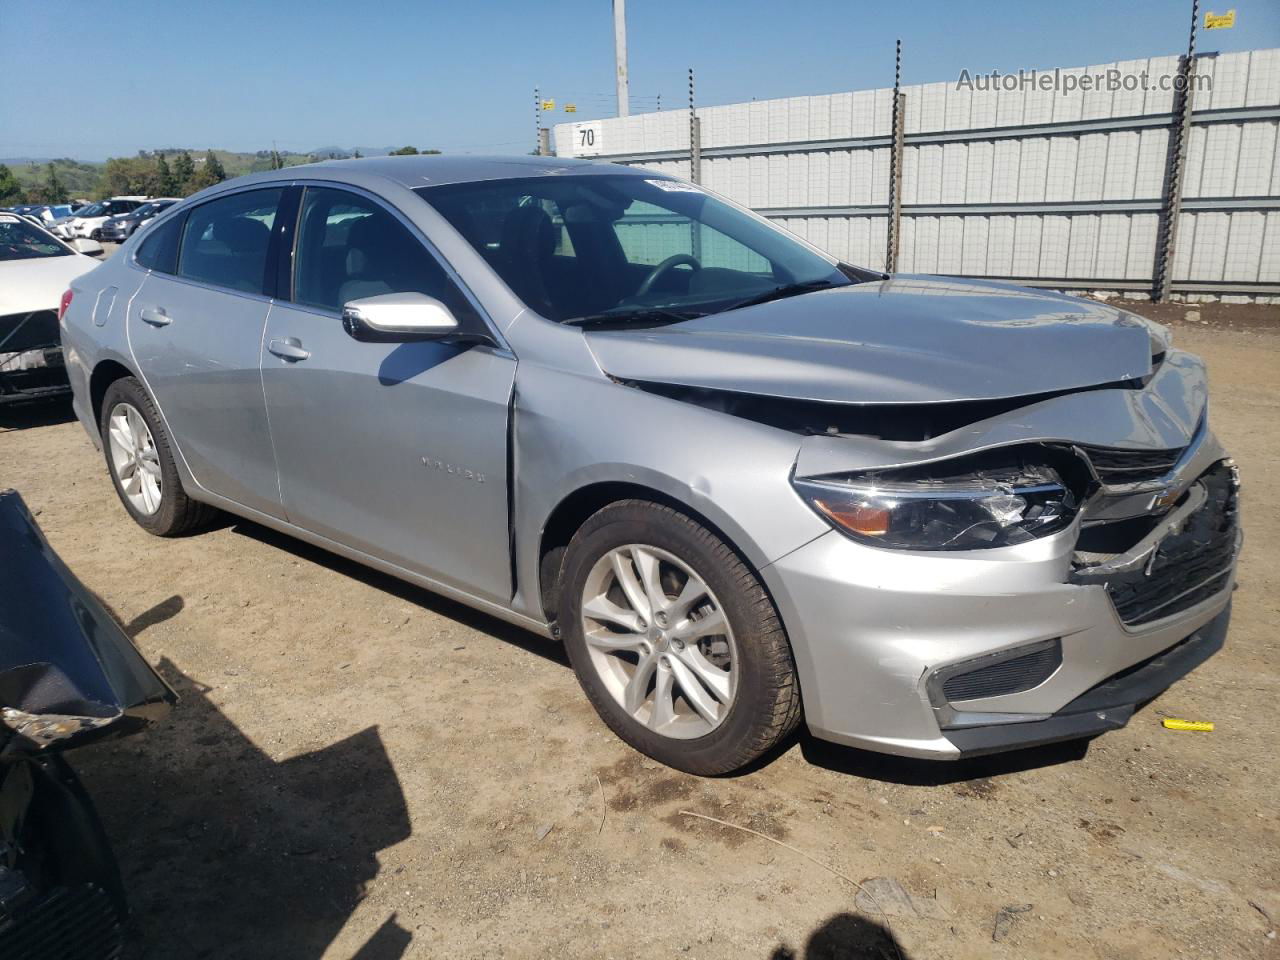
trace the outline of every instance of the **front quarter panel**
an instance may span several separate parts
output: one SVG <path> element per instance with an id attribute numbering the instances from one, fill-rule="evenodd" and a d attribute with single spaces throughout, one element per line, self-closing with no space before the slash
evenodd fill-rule
<path id="1" fill-rule="evenodd" d="M 516 543 L 519 591 L 514 603 L 522 613 L 539 617 L 539 547 L 548 518 L 563 500 L 586 486 L 604 482 L 627 483 L 649 488 L 690 508 L 716 526 L 757 570 L 828 531 L 829 527 L 798 498 L 788 482 L 799 442 L 796 435 L 617 384 L 596 371 L 522 358 L 517 374 L 514 437 Z M 572 341 L 565 339 L 569 354 L 576 352 Z"/>

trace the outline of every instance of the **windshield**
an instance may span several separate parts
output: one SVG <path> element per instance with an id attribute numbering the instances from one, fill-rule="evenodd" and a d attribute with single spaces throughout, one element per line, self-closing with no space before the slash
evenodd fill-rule
<path id="1" fill-rule="evenodd" d="M 0 261 L 35 259 L 70 255 L 70 251 L 48 234 L 15 216 L 0 214 Z"/>
<path id="2" fill-rule="evenodd" d="M 163 208 L 163 205 L 159 205 L 154 203 L 144 203 L 135 209 L 129 216 L 136 219 L 141 219 L 153 215 Z"/>
<path id="3" fill-rule="evenodd" d="M 101 203 L 96 203 L 83 207 L 76 211 L 76 215 L 80 217 L 92 217 L 105 215 L 107 212 L 105 204 Z"/>
<path id="4" fill-rule="evenodd" d="M 551 320 L 588 322 L 635 319 L 657 322 L 676 322 L 756 301 L 852 282 L 833 262 L 752 216 L 680 180 L 624 175 L 549 176 L 424 187 L 416 190 L 457 229 L 528 306 Z"/>

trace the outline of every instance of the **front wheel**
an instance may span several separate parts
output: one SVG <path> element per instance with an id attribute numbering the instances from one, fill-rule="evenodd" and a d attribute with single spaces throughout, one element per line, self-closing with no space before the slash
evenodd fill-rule
<path id="1" fill-rule="evenodd" d="M 564 561 L 560 620 L 567 651 L 584 691 L 608 726 L 624 741 L 664 764 L 698 775 L 713 775 L 735 771 L 771 749 L 794 728 L 800 716 L 800 695 L 790 648 L 773 604 L 754 573 L 731 548 L 705 527 L 670 507 L 637 499 L 608 505 L 587 520 L 571 541 Z"/>

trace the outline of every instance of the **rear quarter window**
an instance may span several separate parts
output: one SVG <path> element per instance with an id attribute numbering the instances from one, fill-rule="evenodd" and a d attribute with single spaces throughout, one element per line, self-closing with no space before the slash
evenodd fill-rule
<path id="1" fill-rule="evenodd" d="M 176 274 L 180 238 L 185 217 L 178 215 L 148 230 L 135 256 L 136 262 L 144 268 L 167 274 Z"/>

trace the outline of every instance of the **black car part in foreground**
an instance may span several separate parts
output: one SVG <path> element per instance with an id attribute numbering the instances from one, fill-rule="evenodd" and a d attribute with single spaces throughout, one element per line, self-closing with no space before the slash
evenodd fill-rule
<path id="1" fill-rule="evenodd" d="M 0 492 L 0 700 L 0 957 L 12 960 L 67 958 L 114 958 L 120 954 L 126 905 L 118 868 L 91 800 L 61 755 L 64 751 L 107 737 L 135 733 L 166 712 L 177 696 L 152 669 L 105 607 L 81 583 L 52 550 L 17 492 Z"/>

